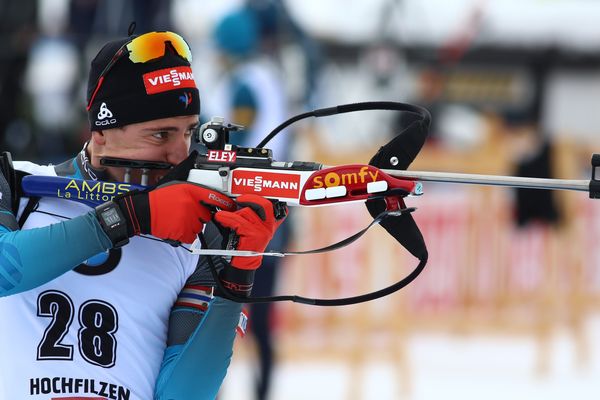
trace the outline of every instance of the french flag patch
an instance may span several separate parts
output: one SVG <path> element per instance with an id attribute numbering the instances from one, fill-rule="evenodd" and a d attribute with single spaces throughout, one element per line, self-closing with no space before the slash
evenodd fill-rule
<path id="1" fill-rule="evenodd" d="M 246 335 L 248 320 L 248 312 L 244 309 L 240 312 L 240 316 L 238 324 L 236 328 L 237 333 L 242 337 Z"/>
<path id="2" fill-rule="evenodd" d="M 180 307 L 193 308 L 201 310 L 206 311 L 213 297 L 213 288 L 209 287 L 193 285 L 186 285 L 178 296 L 175 306 Z"/>

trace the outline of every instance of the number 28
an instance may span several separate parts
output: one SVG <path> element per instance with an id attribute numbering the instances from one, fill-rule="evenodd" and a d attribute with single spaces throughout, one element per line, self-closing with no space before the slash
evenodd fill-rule
<path id="1" fill-rule="evenodd" d="M 78 333 L 79 350 L 82 357 L 89 363 L 107 368 L 115 366 L 117 341 L 115 335 L 118 329 L 118 315 L 113 305 L 101 300 L 88 300 L 81 305 L 78 315 L 80 326 Z M 68 332 L 74 316 L 74 308 L 73 303 L 69 296 L 59 291 L 50 290 L 42 293 L 38 297 L 37 306 L 37 316 L 51 318 L 51 322 L 45 330 L 37 349 L 37 360 L 73 360 L 73 345 L 63 344 L 62 340 Z"/>

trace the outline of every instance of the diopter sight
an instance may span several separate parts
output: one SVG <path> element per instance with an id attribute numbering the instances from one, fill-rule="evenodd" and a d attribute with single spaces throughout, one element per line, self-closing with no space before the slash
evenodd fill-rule
<path id="1" fill-rule="evenodd" d="M 223 117 L 212 117 L 210 121 L 201 125 L 200 129 L 195 139 L 197 143 L 202 143 L 210 150 L 225 150 L 225 145 L 229 144 L 229 133 L 243 130 L 244 126 L 228 123 L 226 124 Z"/>

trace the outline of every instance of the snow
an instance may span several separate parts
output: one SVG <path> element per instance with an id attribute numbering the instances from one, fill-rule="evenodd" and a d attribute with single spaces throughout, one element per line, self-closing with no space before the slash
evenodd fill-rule
<path id="1" fill-rule="evenodd" d="M 539 342 L 532 336 L 472 335 L 450 335 L 431 333 L 414 334 L 408 341 L 408 354 L 407 373 L 400 375 L 388 357 L 374 357 L 365 361 L 354 376 L 350 361 L 341 359 L 297 361 L 286 359 L 277 365 L 270 399 L 302 400 L 309 399 L 398 399 L 421 400 L 435 399 L 488 400 L 525 399 L 531 400 L 596 399 L 600 388 L 600 346 L 591 341 L 586 355 L 588 360 L 578 360 L 572 336 L 566 330 L 556 332 L 549 343 L 549 369 L 541 373 L 538 367 L 539 353 Z M 251 388 L 254 368 L 247 353 L 240 356 L 238 347 L 222 391 L 221 400 L 241 400 L 252 399 Z M 586 333 L 589 338 L 599 337 L 600 333 L 600 316 L 588 321 Z M 351 397 L 350 390 L 357 390 L 356 397 Z"/>

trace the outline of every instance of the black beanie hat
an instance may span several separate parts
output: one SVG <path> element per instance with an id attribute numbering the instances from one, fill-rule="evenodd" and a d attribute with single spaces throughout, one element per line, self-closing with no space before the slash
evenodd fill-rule
<path id="1" fill-rule="evenodd" d="M 199 115 L 200 111 L 199 93 L 188 61 L 176 53 L 169 43 L 165 43 L 165 53 L 162 57 L 143 63 L 133 63 L 127 55 L 120 57 L 105 75 L 98 88 L 98 82 L 103 71 L 121 47 L 136 37 L 135 36 L 107 43 L 92 61 L 87 90 L 88 118 L 91 131 L 121 127 L 130 124 L 171 117 L 191 115 Z"/>

